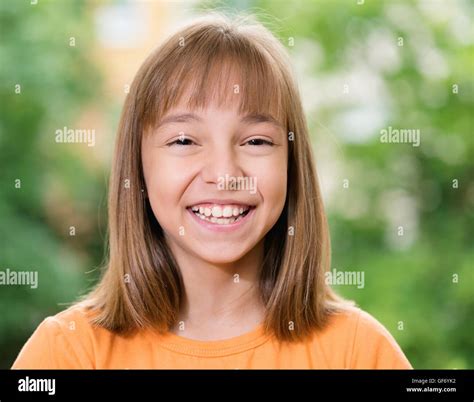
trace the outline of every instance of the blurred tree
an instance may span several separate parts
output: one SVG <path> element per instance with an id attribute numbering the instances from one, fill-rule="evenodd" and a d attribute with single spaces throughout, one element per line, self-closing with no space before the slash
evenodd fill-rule
<path id="1" fill-rule="evenodd" d="M 39 281 L 37 290 L 26 286 L 0 286 L 0 368 L 9 367 L 23 344 L 42 319 L 67 307 L 57 302 L 71 303 L 87 287 L 84 271 L 102 258 L 102 240 L 98 234 L 98 210 L 105 188 L 99 172 L 92 171 L 77 154 L 74 144 L 55 144 L 55 130 L 72 124 L 79 117 L 81 106 L 100 94 L 100 75 L 90 59 L 90 48 L 93 43 L 90 8 L 83 2 L 41 1 L 34 5 L 28 1 L 0 1 L 0 104 L 1 110 L 0 133 L 0 270 L 25 271 L 38 271 Z M 71 226 L 75 226 L 76 236 L 70 236 Z"/>

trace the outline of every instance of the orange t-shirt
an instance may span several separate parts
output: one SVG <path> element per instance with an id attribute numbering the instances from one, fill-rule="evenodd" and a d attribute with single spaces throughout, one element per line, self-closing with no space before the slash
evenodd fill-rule
<path id="1" fill-rule="evenodd" d="M 78 306 L 74 306 L 54 316 L 46 318 L 39 326 L 22 349 L 13 365 L 15 369 L 185 369 L 356 369 L 409 369 L 411 365 L 390 333 L 371 315 L 355 307 L 346 312 L 333 316 L 324 330 L 317 332 L 306 342 L 288 344 L 278 342 L 273 336 L 265 334 L 261 325 L 250 332 L 228 339 L 213 341 L 201 341 L 189 339 L 170 333 L 163 335 L 147 329 L 128 337 L 115 334 L 101 327 L 92 326 L 89 322 L 88 313 Z"/>

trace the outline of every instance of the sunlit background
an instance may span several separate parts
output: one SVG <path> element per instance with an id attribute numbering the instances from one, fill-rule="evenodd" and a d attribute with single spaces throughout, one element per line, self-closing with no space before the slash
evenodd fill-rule
<path id="1" fill-rule="evenodd" d="M 381 321 L 394 336 L 415 368 L 474 368 L 474 157 L 473 108 L 474 94 L 473 9 L 470 1 L 412 1 L 338 0 L 186 2 L 182 1 L 90 1 L 4 0 L 0 2 L 0 270 L 39 271 L 39 286 L 35 289 L 19 285 L 0 285 L 0 367 L 10 367 L 22 345 L 44 317 L 58 313 L 93 285 L 105 258 L 107 182 L 115 135 L 122 103 L 137 69 L 149 52 L 177 27 L 207 10 L 224 9 L 256 13 L 289 50 L 304 101 L 331 228 L 333 252 L 332 270 L 364 273 L 364 286 L 340 285 L 335 288 Z M 95 144 L 55 142 L 55 132 L 65 128 L 95 130 Z M 381 140 L 384 129 L 419 129 L 421 143 L 386 143 Z"/>

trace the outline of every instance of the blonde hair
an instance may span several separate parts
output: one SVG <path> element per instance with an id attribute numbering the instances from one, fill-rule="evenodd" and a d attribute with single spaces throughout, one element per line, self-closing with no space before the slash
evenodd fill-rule
<path id="1" fill-rule="evenodd" d="M 325 273 L 330 267 L 330 244 L 328 228 L 315 169 L 307 126 L 297 86 L 292 74 L 288 55 L 278 40 L 262 25 L 246 18 L 230 19 L 219 14 L 196 21 L 170 37 L 147 58 L 137 73 L 126 98 L 119 125 L 109 189 L 109 260 L 102 279 L 85 300 L 85 304 L 96 311 L 93 322 L 114 332 L 123 333 L 151 327 L 165 333 L 176 323 L 184 290 L 182 278 L 177 264 L 164 239 L 163 231 L 153 214 L 145 193 L 140 149 L 142 138 L 150 127 L 156 125 L 164 114 L 186 96 L 189 108 L 205 107 L 211 99 L 223 104 L 235 99 L 237 87 L 241 112 L 271 115 L 282 123 L 294 138 L 288 142 L 288 188 L 285 206 L 276 224 L 266 235 L 264 243 L 265 253 L 259 284 L 262 299 L 266 306 L 264 328 L 282 341 L 301 340 L 314 331 L 323 327 L 329 315 L 343 309 L 346 303 L 335 294 L 325 282 Z"/>

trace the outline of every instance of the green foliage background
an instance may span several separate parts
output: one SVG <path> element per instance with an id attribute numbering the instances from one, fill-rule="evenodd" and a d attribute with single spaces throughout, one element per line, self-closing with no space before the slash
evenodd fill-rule
<path id="1" fill-rule="evenodd" d="M 80 2 L 40 2 L 35 6 L 19 1 L 2 1 L 0 5 L 0 102 L 1 112 L 0 135 L 0 262 L 1 270 L 38 270 L 39 284 L 37 289 L 21 286 L 0 286 L 0 367 L 9 367 L 22 345 L 42 319 L 67 307 L 63 303 L 70 303 L 90 284 L 85 273 L 100 263 L 103 253 L 102 239 L 103 225 L 98 212 L 106 191 L 102 172 L 93 171 L 71 151 L 69 144 L 59 147 L 54 142 L 54 130 L 72 121 L 86 102 L 90 102 L 100 91 L 101 75 L 89 56 L 88 47 L 93 41 L 91 19 L 84 4 Z M 70 36 L 81 37 L 77 47 L 69 47 Z M 77 227 L 77 236 L 69 237 L 69 226 Z M 21 179 L 21 188 L 14 187 L 17 179 Z M 21 84 L 21 93 L 17 94 L 14 87 Z"/>
<path id="2" fill-rule="evenodd" d="M 255 0 L 200 4 L 196 10 L 225 8 L 260 13 L 284 44 L 292 36 L 295 46 L 287 46 L 292 57 L 307 58 L 307 75 L 330 79 L 349 73 L 353 63 L 370 64 L 371 39 L 382 34 L 396 42 L 399 37 L 405 38 L 397 67 L 376 70 L 377 78 L 383 83 L 389 111 L 380 126 L 365 133 L 363 140 L 353 141 L 351 130 L 341 131 L 339 122 L 358 104 L 345 101 L 342 95 L 343 80 L 337 80 L 333 90 L 341 92 L 340 101 L 322 103 L 308 117 L 317 156 L 321 144 L 335 141 L 344 167 L 335 173 L 337 203 L 327 202 L 333 247 L 333 267 L 339 270 L 360 270 L 365 272 L 365 288 L 340 286 L 336 289 L 379 319 L 397 339 L 415 368 L 474 368 L 474 250 L 473 243 L 474 221 L 473 56 L 472 7 L 469 2 L 455 1 L 442 2 L 450 13 L 444 19 L 425 11 L 427 7 L 438 2 L 393 1 L 366 1 L 361 6 L 355 1 L 299 1 Z M 94 269 L 102 263 L 105 223 L 106 172 L 93 167 L 66 147 L 54 146 L 54 130 L 73 120 L 83 106 L 94 102 L 108 114 L 101 95 L 102 73 L 92 57 L 90 47 L 95 41 L 90 3 L 44 1 L 35 6 L 11 0 L 0 2 L 0 220 L 0 269 L 39 270 L 41 286 L 34 290 L 18 286 L 0 286 L 0 367 L 9 367 L 23 343 L 42 319 L 61 310 L 94 282 L 96 275 Z M 385 211 L 392 211 L 393 217 L 407 206 L 399 201 L 408 198 L 414 206 L 416 225 L 407 228 L 413 236 L 411 241 L 397 246 L 396 229 Z M 413 147 L 408 144 L 381 144 L 378 131 L 389 126 L 421 129 L 421 147 Z M 420 63 L 424 56 L 417 34 L 430 38 L 430 45 L 444 60 L 447 73 L 432 77 L 423 73 Z M 453 35 L 452 26 L 462 22 L 462 15 L 469 19 L 469 36 L 463 41 Z M 310 47 L 303 51 L 300 43 L 315 43 L 321 58 L 316 63 Z M 81 37 L 77 47 L 68 47 L 69 36 Z M 346 214 L 354 205 L 364 205 L 357 214 Z M 69 236 L 70 225 L 78 226 L 77 236 Z M 350 188 L 342 188 L 344 178 L 350 181 Z M 15 188 L 15 179 L 21 179 L 21 189 Z M 18 82 L 21 86 L 21 95 L 14 92 Z M 453 84 L 458 84 L 459 93 L 452 93 Z M 453 188 L 453 179 L 459 182 L 458 188 Z M 115 111 L 113 126 L 119 117 Z"/>

